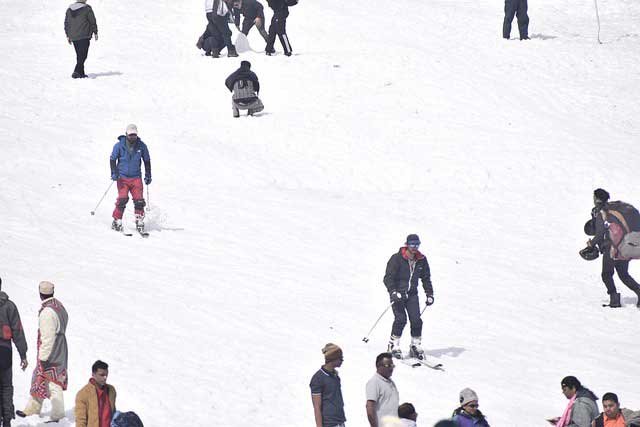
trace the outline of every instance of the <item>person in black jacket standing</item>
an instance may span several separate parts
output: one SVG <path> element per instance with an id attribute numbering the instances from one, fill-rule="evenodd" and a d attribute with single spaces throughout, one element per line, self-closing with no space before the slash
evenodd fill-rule
<path id="1" fill-rule="evenodd" d="M 73 44 L 76 52 L 77 62 L 71 78 L 86 78 L 84 64 L 87 58 L 92 35 L 95 35 L 95 40 L 98 41 L 98 32 L 96 20 L 91 6 L 87 5 L 85 0 L 78 0 L 70 5 L 66 12 L 64 26 L 67 39 L 69 44 Z"/>
<path id="2" fill-rule="evenodd" d="M 424 352 L 421 346 L 422 323 L 418 295 L 418 279 L 422 280 L 423 287 L 426 294 L 426 305 L 430 307 L 434 302 L 433 289 L 431 281 L 429 264 L 425 256 L 419 252 L 420 240 L 417 234 L 411 234 L 407 237 L 405 246 L 392 256 L 388 261 L 384 278 L 384 283 L 389 293 L 395 319 L 392 326 L 392 330 L 388 350 L 395 358 L 402 358 L 402 353 L 400 349 L 400 338 L 407 321 L 407 314 L 411 325 L 411 335 L 412 339 L 410 348 L 409 357 L 424 358 Z"/>
<path id="3" fill-rule="evenodd" d="M 225 84 L 228 89 L 233 93 L 232 98 L 233 117 L 239 117 L 239 109 L 248 110 L 248 115 L 252 115 L 263 110 L 264 106 L 258 97 L 260 86 L 257 75 L 249 69 L 252 67 L 249 61 L 241 61 L 241 67 L 226 78 Z"/>
<path id="4" fill-rule="evenodd" d="M 261 3 L 256 0 L 234 0 L 232 12 L 233 12 L 235 26 L 246 36 L 254 25 L 256 26 L 259 32 L 266 42 L 268 42 L 268 35 L 264 27 L 265 25 L 265 20 L 263 6 Z M 244 18 L 241 29 L 240 28 L 240 20 L 242 14 Z"/>
<path id="5" fill-rule="evenodd" d="M 640 286 L 628 272 L 629 260 L 614 259 L 611 253 L 616 251 L 609 238 L 612 230 L 616 229 L 624 231 L 628 226 L 630 231 L 640 231 L 640 215 L 632 206 L 620 201 L 609 202 L 610 195 L 606 190 L 599 188 L 594 191 L 591 226 L 593 230 L 594 237 L 587 242 L 589 247 L 598 248 L 603 256 L 601 278 L 607 289 L 610 299 L 609 307 L 614 308 L 621 307 L 620 295 L 617 291 L 613 278 L 615 271 L 622 282 L 638 296 L 637 305 L 640 309 Z"/>
<path id="6" fill-rule="evenodd" d="M 286 31 L 286 20 L 289 14 L 288 6 L 285 0 L 268 0 L 268 5 L 274 12 L 269 29 L 267 44 L 265 50 L 266 54 L 270 56 L 274 55 L 275 51 L 274 47 L 276 35 L 278 36 L 283 47 L 286 56 L 292 56 L 292 50 Z"/>
<path id="7" fill-rule="evenodd" d="M 1 417 L 0 422 L 3 427 L 10 427 L 14 414 L 12 374 L 12 348 L 11 341 L 13 341 L 19 353 L 21 361 L 21 367 L 23 371 L 27 368 L 28 364 L 26 353 L 28 348 L 18 309 L 5 292 L 0 291 L 0 328 L 2 332 L 0 336 L 0 413 Z M 0 289 L 2 281 L 0 278 Z"/>

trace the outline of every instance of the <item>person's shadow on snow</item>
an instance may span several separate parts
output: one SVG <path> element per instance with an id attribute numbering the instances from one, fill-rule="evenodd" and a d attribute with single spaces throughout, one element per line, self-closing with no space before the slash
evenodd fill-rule
<path id="1" fill-rule="evenodd" d="M 431 356 L 439 358 L 444 355 L 452 357 L 457 357 L 467 349 L 459 347 L 450 347 L 448 348 L 440 349 L 436 349 L 426 350 L 425 353 Z"/>
<path id="2" fill-rule="evenodd" d="M 537 39 L 544 40 L 555 39 L 558 37 L 556 36 L 540 34 L 533 34 L 529 36 L 532 39 Z"/>
<path id="3" fill-rule="evenodd" d="M 91 73 L 87 74 L 87 78 L 94 79 L 100 77 L 119 76 L 123 74 L 122 72 L 116 71 L 109 71 L 107 72 L 95 73 Z"/>

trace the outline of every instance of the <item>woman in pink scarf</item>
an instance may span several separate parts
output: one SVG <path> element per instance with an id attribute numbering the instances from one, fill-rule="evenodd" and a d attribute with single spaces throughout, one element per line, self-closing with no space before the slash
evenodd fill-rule
<path id="1" fill-rule="evenodd" d="M 600 414 L 597 405 L 597 398 L 593 392 L 581 385 L 580 381 L 575 376 L 566 376 L 561 383 L 562 392 L 569 401 L 562 417 L 547 420 L 556 427 L 590 427 L 593 420 Z"/>

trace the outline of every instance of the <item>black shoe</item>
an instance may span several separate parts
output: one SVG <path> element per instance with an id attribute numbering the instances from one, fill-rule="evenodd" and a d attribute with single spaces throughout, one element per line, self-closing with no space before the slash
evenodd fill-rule
<path id="1" fill-rule="evenodd" d="M 273 49 L 265 49 L 265 54 L 268 56 L 274 56 L 276 53 L 277 52 Z"/>
<path id="2" fill-rule="evenodd" d="M 71 76 L 73 79 L 82 78 L 82 75 L 80 73 L 74 72 L 73 72 Z"/>
<path id="3" fill-rule="evenodd" d="M 285 52 L 285 55 L 288 57 L 292 56 L 292 52 Z"/>
<path id="4" fill-rule="evenodd" d="M 27 417 L 27 416 L 24 412 L 20 410 L 16 410 L 16 415 L 23 418 Z"/>
<path id="5" fill-rule="evenodd" d="M 217 58 L 221 57 L 219 55 L 220 50 L 218 49 L 213 49 L 211 52 L 210 56 L 213 58 Z"/>
<path id="6" fill-rule="evenodd" d="M 231 46 L 233 47 L 228 48 L 228 51 L 227 56 L 230 57 L 237 57 L 239 56 L 235 48 L 235 47 Z"/>
<path id="7" fill-rule="evenodd" d="M 618 293 L 613 293 L 615 294 L 610 294 L 610 302 L 609 307 L 612 308 L 618 308 L 622 307 L 620 300 L 620 294 Z"/>
<path id="8" fill-rule="evenodd" d="M 529 40 L 531 39 L 527 36 L 522 37 L 520 38 L 521 42 L 523 40 Z"/>
<path id="9" fill-rule="evenodd" d="M 211 51 L 206 51 L 205 54 L 205 56 L 212 56 L 212 55 Z"/>

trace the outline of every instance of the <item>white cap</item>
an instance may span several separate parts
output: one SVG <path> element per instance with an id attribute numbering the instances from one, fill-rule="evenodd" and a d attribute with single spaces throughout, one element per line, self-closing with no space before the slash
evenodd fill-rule
<path id="1" fill-rule="evenodd" d="M 134 124 L 129 124 L 126 129 L 126 135 L 135 134 L 137 135 L 138 134 L 138 130 L 136 125 Z"/>

